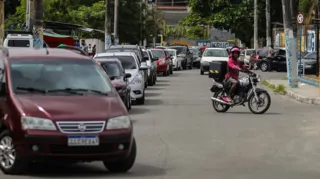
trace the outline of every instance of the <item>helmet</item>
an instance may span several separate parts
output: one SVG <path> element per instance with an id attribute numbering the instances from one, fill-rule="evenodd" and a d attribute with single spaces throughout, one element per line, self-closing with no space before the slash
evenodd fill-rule
<path id="1" fill-rule="evenodd" d="M 240 50 L 239 48 L 232 48 L 231 53 L 236 52 L 238 52 L 239 54 Z"/>

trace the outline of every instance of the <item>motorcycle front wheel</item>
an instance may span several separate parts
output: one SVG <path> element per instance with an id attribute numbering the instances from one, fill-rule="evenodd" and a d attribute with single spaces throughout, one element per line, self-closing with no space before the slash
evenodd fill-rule
<path id="1" fill-rule="evenodd" d="M 269 108 L 271 104 L 271 98 L 268 92 L 266 91 L 261 91 L 257 93 L 258 100 L 256 99 L 254 94 L 253 94 L 249 97 L 248 104 L 249 110 L 254 114 L 262 114 L 266 112 Z M 263 108 L 259 109 L 261 107 Z M 265 106 L 263 107 L 261 106 Z"/>
<path id="2" fill-rule="evenodd" d="M 222 104 L 216 101 L 212 101 L 212 104 L 215 111 L 219 113 L 226 112 L 227 112 L 230 107 L 229 105 Z M 218 91 L 214 93 L 213 96 L 215 98 L 221 99 L 223 96 L 223 91 Z"/>

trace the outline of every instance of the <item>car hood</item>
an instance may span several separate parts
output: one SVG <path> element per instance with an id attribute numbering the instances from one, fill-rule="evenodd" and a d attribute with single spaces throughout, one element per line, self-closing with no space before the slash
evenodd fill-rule
<path id="1" fill-rule="evenodd" d="M 216 61 L 228 61 L 229 59 L 229 57 L 202 57 L 202 61 L 209 61 L 207 62 Z"/>
<path id="2" fill-rule="evenodd" d="M 46 95 L 42 96 L 35 95 L 33 96 L 26 96 L 19 95 L 17 98 L 17 102 L 19 102 L 23 113 L 28 116 L 47 118 L 51 119 L 55 121 L 64 120 L 75 120 L 79 121 L 84 120 L 105 120 L 111 117 L 123 115 L 127 113 L 123 104 L 120 98 L 116 95 L 107 97 L 98 95 L 96 96 L 50 96 Z"/>

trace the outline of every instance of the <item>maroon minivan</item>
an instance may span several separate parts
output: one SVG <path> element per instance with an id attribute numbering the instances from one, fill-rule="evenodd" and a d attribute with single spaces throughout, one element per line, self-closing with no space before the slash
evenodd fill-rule
<path id="1" fill-rule="evenodd" d="M 102 161 L 105 167 L 111 172 L 127 172 L 134 164 L 136 156 L 136 144 L 133 135 L 132 123 L 125 106 L 110 82 L 105 72 L 96 62 L 89 58 L 63 49 L 37 49 L 24 48 L 18 49 L 2 49 L 0 53 L 0 79 L 1 83 L 0 94 L 0 167 L 5 174 L 17 174 L 25 172 L 28 164 L 35 161 L 49 161 L 56 160 L 64 162 L 81 162 Z"/>

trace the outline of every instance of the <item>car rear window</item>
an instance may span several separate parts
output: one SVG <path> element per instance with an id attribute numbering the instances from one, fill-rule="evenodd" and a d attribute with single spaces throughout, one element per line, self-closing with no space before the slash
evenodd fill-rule
<path id="1" fill-rule="evenodd" d="M 8 47 L 30 47 L 30 40 L 8 40 Z"/>
<path id="2" fill-rule="evenodd" d="M 11 61 L 10 63 L 11 79 L 14 91 L 17 92 L 24 92 L 17 89 L 17 87 L 28 88 L 34 88 L 46 90 L 50 90 L 70 88 L 77 88 L 100 91 L 104 93 L 112 92 L 112 88 L 110 83 L 107 79 L 105 74 L 101 68 L 97 64 L 90 60 L 67 60 L 63 59 L 51 60 L 37 60 L 29 59 L 31 60 L 24 59 L 26 60 Z"/>
<path id="3" fill-rule="evenodd" d="M 151 50 L 152 55 L 157 58 L 165 58 L 165 54 L 163 50 Z"/>
<path id="4" fill-rule="evenodd" d="M 124 69 L 137 69 L 136 59 L 135 61 L 134 57 L 130 56 L 100 56 L 102 57 L 97 57 L 94 59 L 105 58 L 109 58 L 107 59 L 113 58 L 111 59 L 115 58 L 119 59 L 119 60 L 121 63 Z"/>
<path id="5" fill-rule="evenodd" d="M 108 75 L 110 77 L 117 77 L 121 76 L 120 66 L 119 68 L 118 63 L 114 62 L 102 62 L 101 65 L 105 71 Z"/>
<path id="6" fill-rule="evenodd" d="M 206 51 L 205 49 L 204 56 L 207 57 L 228 57 L 228 54 L 226 50 L 209 49 L 208 49 Z"/>

